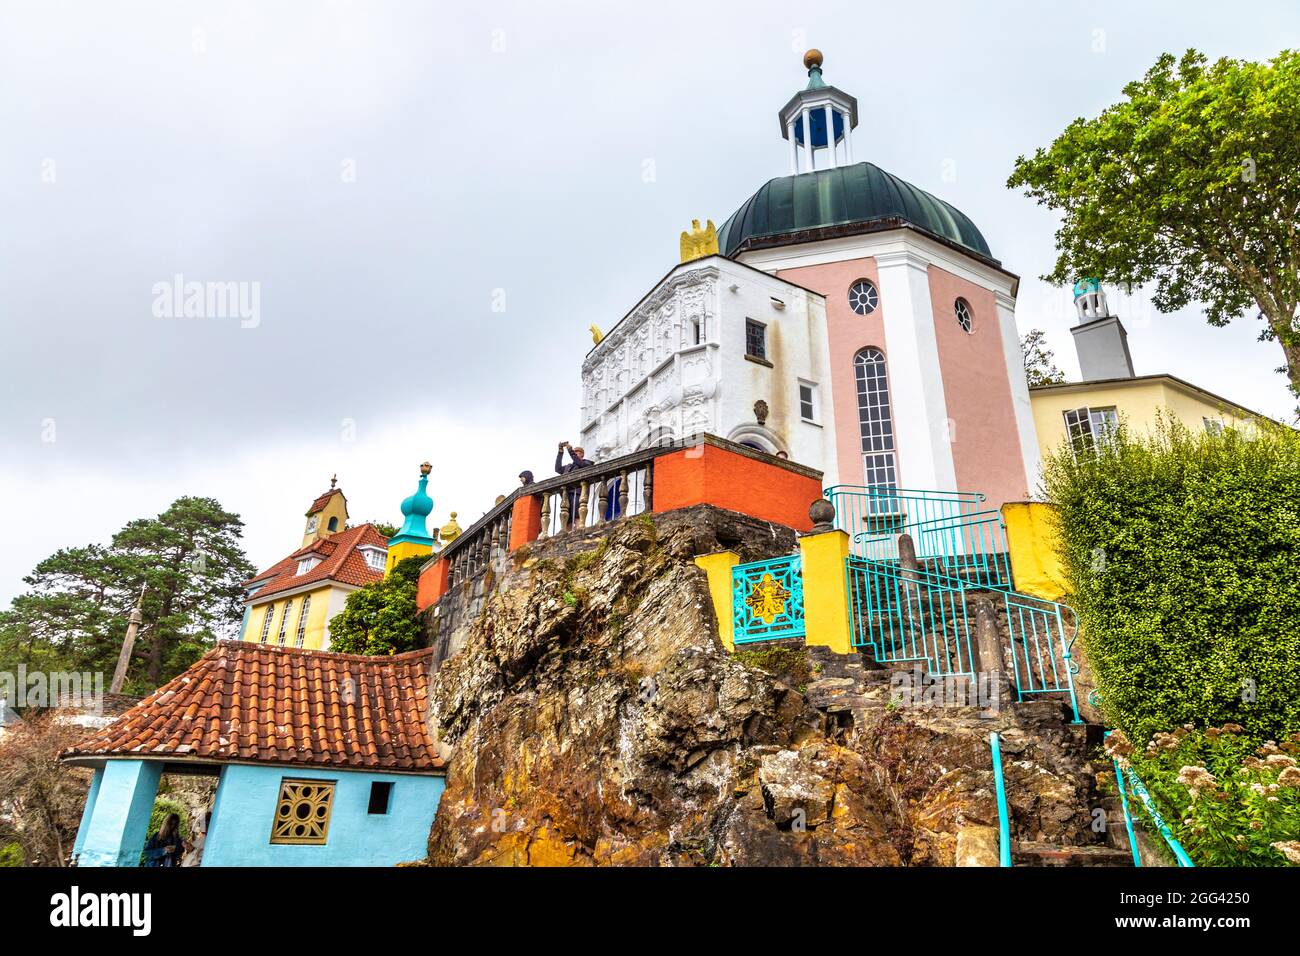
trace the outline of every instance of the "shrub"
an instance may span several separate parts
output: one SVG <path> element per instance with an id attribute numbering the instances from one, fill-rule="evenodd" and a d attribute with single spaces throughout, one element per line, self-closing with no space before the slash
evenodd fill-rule
<path id="1" fill-rule="evenodd" d="M 1219 435 L 1195 434 L 1165 418 L 1151 437 L 1136 437 L 1122 427 L 1093 453 L 1076 457 L 1065 447 L 1045 460 L 1045 488 L 1056 504 L 1065 573 L 1082 626 L 1082 641 L 1102 693 L 1106 718 L 1139 742 L 1170 726 L 1239 723 L 1255 741 L 1280 739 L 1300 725 L 1300 565 L 1300 434 L 1264 422 L 1251 437 L 1230 429 Z"/>
<path id="2" fill-rule="evenodd" d="M 7 844 L 0 849 L 0 867 L 21 867 L 25 865 L 25 856 L 21 844 L 15 841 Z"/>
<path id="3" fill-rule="evenodd" d="M 348 595 L 344 609 L 330 622 L 331 650 L 342 653 L 370 655 L 387 655 L 413 650 L 420 646 L 421 631 L 418 619 L 417 591 L 420 568 L 428 560 L 427 556 L 416 556 L 399 561 L 389 574 L 381 580 L 364 586 Z"/>
<path id="4" fill-rule="evenodd" d="M 1279 745 L 1270 741 L 1256 748 L 1234 723 L 1198 731 L 1183 727 L 1171 733 L 1157 733 L 1144 749 L 1136 749 L 1120 731 L 1108 737 L 1107 751 L 1124 765 L 1132 764 L 1178 841 L 1198 866 L 1277 866 L 1300 862 L 1300 783 L 1296 757 L 1300 752 L 1300 733 Z"/>

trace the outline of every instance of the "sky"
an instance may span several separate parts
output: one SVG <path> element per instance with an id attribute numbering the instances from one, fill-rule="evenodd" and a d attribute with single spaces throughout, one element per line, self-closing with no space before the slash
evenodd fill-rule
<path id="1" fill-rule="evenodd" d="M 128 520 L 158 514 L 178 495 L 211 495 L 245 520 L 245 550 L 261 569 L 298 547 L 306 507 L 336 473 L 355 520 L 394 520 L 428 458 L 437 524 L 453 509 L 466 527 L 527 467 L 544 477 L 561 439 L 577 440 L 581 360 L 590 346 L 589 324 L 608 330 L 678 260 L 678 234 L 696 218 L 720 224 L 767 179 L 789 172 L 776 112 L 806 81 L 802 51 L 821 48 L 826 80 L 860 99 L 853 153 L 944 198 L 972 217 L 1005 267 L 1020 276 L 1019 329 L 1042 328 L 1062 370 L 1076 380 L 1070 292 L 1040 282 L 1053 263 L 1054 215 L 1004 186 L 1016 157 L 1047 143 L 1075 117 L 1096 115 L 1166 50 L 1262 60 L 1300 42 L 1300 11 L 1292 0 L 1273 2 L 762 2 L 323 2 L 0 2 L 0 497 L 7 523 L 0 555 L 0 602 L 23 591 L 22 577 L 56 548 L 106 541 Z M 1258 342 L 1254 316 L 1214 329 L 1195 310 L 1157 315 L 1144 296 L 1112 297 L 1128 331 L 1137 374 L 1169 372 L 1257 411 L 1284 418 L 1290 408 L 1277 345 Z M 235 291 L 226 314 L 190 316 L 167 295 L 178 277 Z"/>

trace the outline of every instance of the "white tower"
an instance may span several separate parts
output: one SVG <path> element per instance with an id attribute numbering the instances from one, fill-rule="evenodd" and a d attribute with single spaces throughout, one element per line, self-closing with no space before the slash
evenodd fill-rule
<path id="1" fill-rule="evenodd" d="M 790 161 L 792 174 L 853 164 L 851 133 L 858 123 L 858 107 L 856 98 L 826 84 L 821 75 L 822 53 L 812 48 L 805 55 L 803 61 L 808 70 L 809 80 L 807 87 L 795 95 L 779 112 L 782 134 L 790 143 Z"/>

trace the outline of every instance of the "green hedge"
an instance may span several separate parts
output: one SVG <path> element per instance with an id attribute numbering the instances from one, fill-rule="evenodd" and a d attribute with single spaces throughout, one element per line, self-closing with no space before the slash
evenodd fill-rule
<path id="1" fill-rule="evenodd" d="M 1083 643 L 1101 691 L 1108 720 L 1142 743 L 1158 731 L 1187 724 L 1203 728 L 1231 721 L 1242 725 L 1253 740 L 1280 739 L 1300 726 L 1300 435 L 1290 429 L 1263 424 L 1249 436 L 1230 430 L 1218 436 L 1192 432 L 1166 418 L 1152 436 L 1138 437 L 1123 427 L 1095 453 L 1077 458 L 1065 447 L 1045 461 L 1045 488 L 1057 507 L 1065 568 L 1072 594 L 1068 599 L 1080 615 Z"/>

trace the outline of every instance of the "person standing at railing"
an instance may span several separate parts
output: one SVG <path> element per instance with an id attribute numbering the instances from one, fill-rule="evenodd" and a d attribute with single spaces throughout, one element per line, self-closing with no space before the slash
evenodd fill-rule
<path id="1" fill-rule="evenodd" d="M 583 468 L 593 466 L 593 462 L 585 458 L 584 449 L 580 446 L 574 447 L 567 441 L 561 441 L 558 446 L 555 464 L 555 472 L 560 475 L 567 475 Z M 575 485 L 566 489 L 566 495 L 570 525 L 578 520 L 578 511 L 581 494 L 579 485 Z M 564 464 L 563 458 L 566 448 L 569 452 L 570 464 Z"/>

